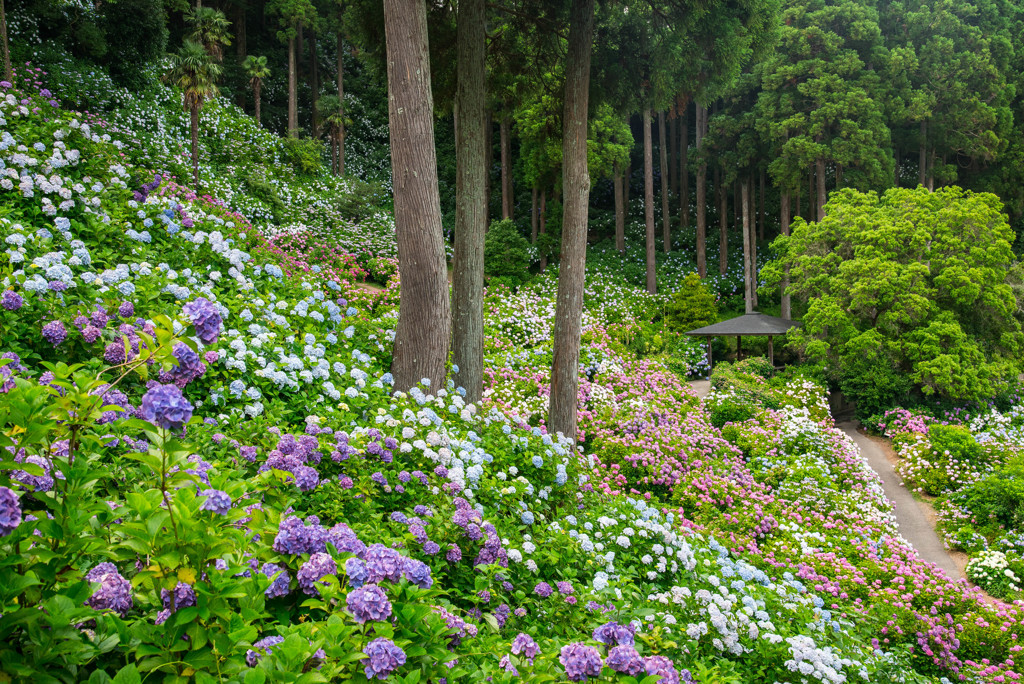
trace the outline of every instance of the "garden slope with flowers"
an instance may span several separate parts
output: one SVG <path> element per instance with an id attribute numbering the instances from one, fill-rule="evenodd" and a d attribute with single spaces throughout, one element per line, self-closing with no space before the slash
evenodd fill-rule
<path id="1" fill-rule="evenodd" d="M 226 204 L 151 175 L 160 163 L 133 166 L 114 137 L 37 90 L 9 88 L 0 102 L 0 239 L 0 364 L 0 668 L 9 678 L 45 681 L 417 681 L 862 682 L 1014 681 L 1021 607 L 990 604 L 920 561 L 896 533 L 890 506 L 853 445 L 831 425 L 821 388 L 799 377 L 766 379 L 746 366 L 718 376 L 714 394 L 702 403 L 678 376 L 625 344 L 637 296 L 626 289 L 590 293 L 580 401 L 582 452 L 542 430 L 553 307 L 549 285 L 488 292 L 488 394 L 482 406 L 466 405 L 454 384 L 392 393 L 388 354 L 395 321 L 394 299 L 362 291 L 345 252 L 273 242 Z"/>

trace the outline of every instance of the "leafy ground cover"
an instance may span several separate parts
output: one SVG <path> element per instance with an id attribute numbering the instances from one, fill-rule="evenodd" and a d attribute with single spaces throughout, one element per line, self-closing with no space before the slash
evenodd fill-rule
<path id="1" fill-rule="evenodd" d="M 899 535 L 877 479 L 829 417 L 821 385 L 800 376 L 776 378 L 756 362 L 720 370 L 705 403 L 662 360 L 649 313 L 666 302 L 624 285 L 594 287 L 587 297 L 585 375 L 580 391 L 582 450 L 553 438 L 542 429 L 554 285 L 552 275 L 515 291 L 494 286 L 487 295 L 488 395 L 481 406 L 465 405 L 455 383 L 392 394 L 387 366 L 394 319 L 394 265 L 376 265 L 392 285 L 382 294 L 358 287 L 370 266 L 358 247 L 255 226 L 225 198 L 199 196 L 161 177 L 161 156 L 146 157 L 147 133 L 132 152 L 102 120 L 69 110 L 32 81 L 0 99 L 3 264 L 0 268 L 0 348 L 4 352 L 0 431 L 0 665 L 11 677 L 55 681 L 322 681 L 371 678 L 399 681 L 581 680 L 740 682 L 1014 681 L 1022 606 L 988 603 L 919 560 Z"/>

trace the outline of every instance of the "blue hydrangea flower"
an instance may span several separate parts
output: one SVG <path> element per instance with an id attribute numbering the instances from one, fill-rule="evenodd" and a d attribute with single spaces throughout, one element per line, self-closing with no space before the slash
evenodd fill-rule
<path id="1" fill-rule="evenodd" d="M 358 623 L 363 624 L 369 621 L 381 621 L 386 620 L 391 616 L 392 607 L 385 592 L 377 584 L 368 584 L 351 590 L 346 598 L 346 604 L 349 611 Z"/>
<path id="2" fill-rule="evenodd" d="M 183 311 L 190 319 L 200 339 L 206 344 L 210 344 L 216 341 L 221 331 L 222 320 L 218 309 L 213 303 L 204 298 L 198 298 L 184 305 Z"/>
<path id="3" fill-rule="evenodd" d="M 178 387 L 170 384 L 158 384 L 144 394 L 140 407 L 140 417 L 164 429 L 179 430 L 192 418 L 193 406 L 187 401 Z"/>
<path id="4" fill-rule="evenodd" d="M 98 611 L 111 610 L 125 617 L 133 605 L 131 586 L 130 582 L 123 577 L 112 563 L 106 562 L 99 564 L 86 575 L 87 581 L 100 584 L 86 603 L 91 607 Z"/>
<path id="5" fill-rule="evenodd" d="M 231 508 L 232 503 L 231 498 L 226 492 L 219 490 L 211 489 L 207 489 L 200 494 L 206 498 L 200 506 L 201 510 L 207 510 L 222 515 L 227 515 Z"/>
<path id="6" fill-rule="evenodd" d="M 0 537 L 7 536 L 13 532 L 22 522 L 22 513 L 18 496 L 14 491 L 7 487 L 0 486 Z"/>
<path id="7" fill-rule="evenodd" d="M 406 663 L 406 655 L 403 650 L 388 638 L 378 638 L 368 643 L 363 652 L 369 657 L 362 660 L 366 678 L 385 680 L 398 668 Z"/>
<path id="8" fill-rule="evenodd" d="M 412 583 L 423 589 L 429 589 L 433 583 L 430 567 L 421 561 L 407 558 L 403 570 L 404 577 Z"/>
<path id="9" fill-rule="evenodd" d="M 273 563 L 263 563 L 260 571 L 263 575 L 269 578 L 274 578 L 265 591 L 266 598 L 275 598 L 285 596 L 289 593 L 290 576 L 286 568 Z"/>
<path id="10" fill-rule="evenodd" d="M 319 595 L 317 584 L 324 576 L 336 574 L 337 570 L 336 563 L 332 557 L 325 553 L 319 552 L 311 555 L 308 561 L 301 566 L 297 574 L 298 583 L 303 592 L 310 595 Z"/>

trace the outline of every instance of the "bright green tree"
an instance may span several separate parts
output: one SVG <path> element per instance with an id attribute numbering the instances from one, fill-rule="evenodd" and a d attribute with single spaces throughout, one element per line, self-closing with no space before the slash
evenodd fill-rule
<path id="1" fill-rule="evenodd" d="M 823 220 L 811 223 L 796 219 L 791 237 L 780 237 L 775 244 L 782 257 L 764 270 L 769 283 L 779 284 L 785 266 L 790 267 L 791 294 L 809 303 L 802 327 L 791 332 L 793 343 L 811 360 L 824 362 L 832 379 L 859 404 L 859 411 L 869 416 L 902 400 L 911 392 L 959 401 L 992 397 L 1000 384 L 1018 377 L 1024 340 L 1016 315 L 1017 303 L 1006 275 L 1014 259 L 1011 247 L 1013 236 L 996 196 L 949 186 L 930 193 L 925 189 L 891 189 L 882 195 L 845 189 L 833 194 Z"/>
<path id="2" fill-rule="evenodd" d="M 220 63 L 223 59 L 223 47 L 231 45 L 231 23 L 220 10 L 209 7 L 200 6 L 188 11 L 185 16 L 186 22 L 189 26 L 189 40 L 201 44 L 214 61 Z"/>
<path id="3" fill-rule="evenodd" d="M 248 55 L 242 65 L 248 83 L 253 92 L 255 112 L 254 112 L 257 123 L 260 123 L 261 117 L 261 94 L 263 81 L 270 76 L 270 70 L 267 64 L 267 58 L 263 56 Z"/>
<path id="4" fill-rule="evenodd" d="M 318 19 L 318 15 L 315 5 L 309 0 L 271 0 L 266 7 L 269 12 L 278 15 L 281 29 L 277 34 L 278 39 L 288 44 L 288 137 L 298 137 L 297 70 L 296 40 L 301 26 L 315 24 Z"/>
<path id="5" fill-rule="evenodd" d="M 202 45 L 193 41 L 186 41 L 178 53 L 171 56 L 171 66 L 165 77 L 174 85 L 182 91 L 184 108 L 190 113 L 191 153 L 193 169 L 193 178 L 195 189 L 199 190 L 198 145 L 198 135 L 199 113 L 205 101 L 216 96 L 218 92 L 216 83 L 221 74 L 221 67 L 215 63 Z"/>

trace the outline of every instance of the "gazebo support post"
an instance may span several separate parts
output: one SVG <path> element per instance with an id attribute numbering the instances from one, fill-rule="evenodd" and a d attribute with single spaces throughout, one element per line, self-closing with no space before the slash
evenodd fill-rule
<path id="1" fill-rule="evenodd" d="M 741 341 L 742 337 L 738 335 L 737 336 L 737 361 L 741 360 Z"/>
<path id="2" fill-rule="evenodd" d="M 773 340 L 773 336 L 770 335 L 768 338 L 768 347 L 770 363 L 774 369 L 774 363 Z"/>
<path id="3" fill-rule="evenodd" d="M 707 350 L 708 372 L 708 379 L 710 380 L 711 376 L 712 362 L 712 340 L 711 336 L 706 336 Z"/>

